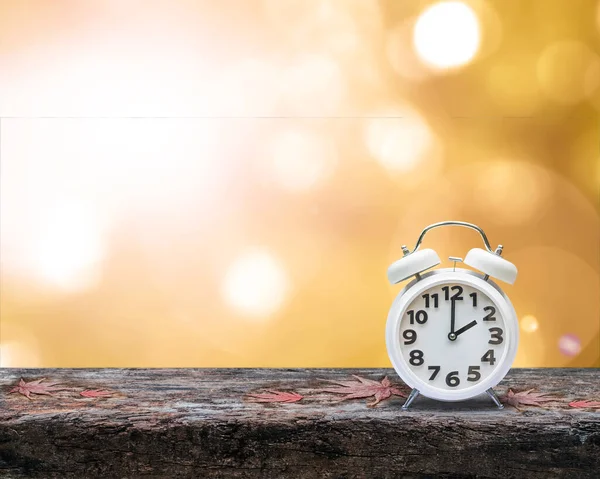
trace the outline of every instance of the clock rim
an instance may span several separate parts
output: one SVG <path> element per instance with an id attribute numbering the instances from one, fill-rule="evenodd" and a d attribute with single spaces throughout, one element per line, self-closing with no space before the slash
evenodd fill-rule
<path id="1" fill-rule="evenodd" d="M 450 402 L 463 400 L 474 397 L 497 385 L 509 371 L 516 355 L 519 338 L 519 326 L 515 310 L 510 300 L 497 284 L 490 280 L 484 280 L 482 275 L 476 272 L 461 268 L 442 268 L 422 275 L 420 280 L 415 279 L 405 286 L 396 297 L 389 311 L 386 327 L 386 345 L 389 357 L 396 372 L 407 385 L 418 390 L 420 394 L 433 399 Z M 502 315 L 507 331 L 506 337 L 508 343 L 501 358 L 500 363 L 489 376 L 482 381 L 468 388 L 454 391 L 441 389 L 429 385 L 416 376 L 404 359 L 398 338 L 402 315 L 410 303 L 422 292 L 439 284 L 456 283 L 467 285 L 486 294 L 496 306 Z"/>

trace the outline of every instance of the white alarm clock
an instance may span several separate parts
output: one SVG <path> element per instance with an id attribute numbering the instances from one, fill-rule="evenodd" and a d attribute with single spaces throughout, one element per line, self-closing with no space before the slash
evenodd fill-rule
<path id="1" fill-rule="evenodd" d="M 405 256 L 391 265 L 386 273 L 391 284 L 413 278 L 397 296 L 389 312 L 386 329 L 386 346 L 393 366 L 401 379 L 413 389 L 402 408 L 405 411 L 419 394 L 441 401 L 461 401 L 486 392 L 499 408 L 504 408 L 492 388 L 499 383 L 509 370 L 515 358 L 519 336 L 516 313 L 509 299 L 490 277 L 512 284 L 516 280 L 517 270 L 514 265 L 501 257 L 502 245 L 492 250 L 484 231 L 476 225 L 455 221 L 446 221 L 430 225 L 422 231 L 413 250 L 401 246 Z M 455 267 L 437 269 L 421 275 L 442 261 L 433 249 L 418 249 L 428 230 L 444 226 L 462 226 L 479 231 L 485 245 L 485 250 L 477 248 L 470 250 L 463 261 L 480 273 L 455 266 L 462 258 L 450 257 Z"/>

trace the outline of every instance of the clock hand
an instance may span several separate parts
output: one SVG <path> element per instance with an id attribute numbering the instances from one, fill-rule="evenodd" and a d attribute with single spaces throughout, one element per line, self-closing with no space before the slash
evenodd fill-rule
<path id="1" fill-rule="evenodd" d="M 449 340 L 453 341 L 456 340 L 456 335 L 454 331 L 455 327 L 455 300 L 451 298 L 451 315 L 450 328 L 450 332 L 448 335 Z"/>
<path id="2" fill-rule="evenodd" d="M 477 321 L 475 320 L 471 321 L 471 322 L 464 326 L 459 329 L 454 333 L 456 337 L 475 326 L 477 323 Z"/>

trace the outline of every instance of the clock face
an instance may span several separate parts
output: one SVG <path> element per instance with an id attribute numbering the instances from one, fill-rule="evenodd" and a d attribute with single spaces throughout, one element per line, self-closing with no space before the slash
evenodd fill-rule
<path id="1" fill-rule="evenodd" d="M 399 335 L 398 339 L 402 356 L 407 367 L 416 375 L 419 380 L 433 388 L 451 391 L 465 389 L 481 383 L 502 365 L 508 344 L 505 321 L 497 305 L 484 292 L 466 284 L 449 282 L 436 285 L 420 292 L 405 308 L 400 319 Z"/>

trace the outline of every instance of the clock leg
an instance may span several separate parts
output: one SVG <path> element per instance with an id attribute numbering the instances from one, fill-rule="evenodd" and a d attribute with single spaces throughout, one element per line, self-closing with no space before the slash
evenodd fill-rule
<path id="1" fill-rule="evenodd" d="M 420 393 L 417 389 L 412 389 L 412 390 L 405 402 L 401 408 L 404 411 L 408 410 L 409 406 Z"/>
<path id="2" fill-rule="evenodd" d="M 495 392 L 492 388 L 489 388 L 486 392 L 490 398 L 491 398 L 498 408 L 499 409 L 504 409 L 504 406 L 499 399 Z"/>

